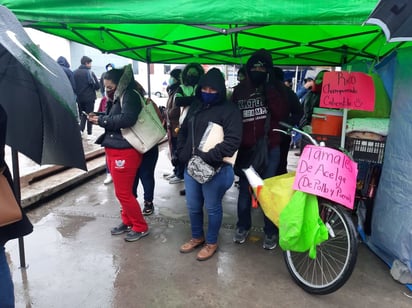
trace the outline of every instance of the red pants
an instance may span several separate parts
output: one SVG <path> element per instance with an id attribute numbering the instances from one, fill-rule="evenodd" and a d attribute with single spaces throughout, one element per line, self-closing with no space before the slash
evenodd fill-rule
<path id="1" fill-rule="evenodd" d="M 112 177 L 116 196 L 120 203 L 122 208 L 121 214 L 122 222 L 126 225 L 131 226 L 133 231 L 140 232 L 144 232 L 148 230 L 148 226 L 142 214 L 140 206 L 133 193 L 133 185 L 136 174 L 142 160 L 142 154 L 133 148 L 121 149 L 105 148 L 108 168 Z"/>

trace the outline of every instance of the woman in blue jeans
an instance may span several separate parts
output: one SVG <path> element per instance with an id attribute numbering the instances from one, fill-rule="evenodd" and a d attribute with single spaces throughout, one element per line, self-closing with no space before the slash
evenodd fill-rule
<path id="1" fill-rule="evenodd" d="M 186 165 L 193 154 L 200 156 L 206 163 L 214 167 L 218 172 L 212 179 L 203 184 L 199 183 L 187 173 L 187 168 L 185 168 L 184 175 L 187 205 L 191 227 L 191 239 L 180 247 L 180 253 L 188 253 L 203 245 L 197 256 L 197 260 L 203 261 L 212 257 L 217 249 L 218 236 L 222 221 L 222 200 L 225 193 L 234 182 L 234 173 L 232 165 L 225 162 L 223 158 L 233 156 L 239 146 L 242 134 L 242 125 L 240 112 L 236 105 L 227 101 L 226 94 L 225 80 L 220 70 L 212 67 L 199 81 L 197 89 L 188 113 L 179 131 L 178 137 L 177 151 L 180 162 Z M 213 148 L 206 152 L 199 150 L 199 144 L 206 130 L 210 123 L 217 124 L 223 128 L 223 141 L 216 144 Z M 207 231 L 205 237 L 203 206 L 207 213 Z"/>

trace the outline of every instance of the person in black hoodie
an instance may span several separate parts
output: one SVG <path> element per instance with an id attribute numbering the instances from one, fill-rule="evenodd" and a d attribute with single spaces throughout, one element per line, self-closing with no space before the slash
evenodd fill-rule
<path id="1" fill-rule="evenodd" d="M 9 240 L 21 237 L 25 235 L 30 234 L 33 230 L 33 226 L 23 211 L 22 210 L 23 217 L 20 221 L 1 227 L 0 228 L 0 307 L 14 307 L 15 302 L 14 299 L 14 289 L 9 267 L 7 261 L 5 253 L 5 245 Z M 7 122 L 7 114 L 0 104 L 0 168 L 1 172 L 6 178 L 11 188 L 13 189 L 13 184 L 10 172 L 4 158 L 5 154 L 5 146 Z"/>
<path id="2" fill-rule="evenodd" d="M 66 58 L 62 56 L 61 56 L 57 59 L 57 63 L 61 66 L 68 78 L 71 84 L 74 93 L 76 96 L 76 86 L 74 78 L 74 74 L 70 68 L 70 65 Z"/>
<path id="3" fill-rule="evenodd" d="M 186 191 L 186 199 L 191 225 L 191 239 L 180 247 L 180 252 L 187 253 L 204 244 L 197 256 L 198 261 L 206 260 L 213 256 L 217 249 L 218 234 L 222 221 L 222 200 L 225 193 L 232 185 L 234 181 L 234 173 L 232 164 L 224 162 L 224 158 L 233 156 L 239 147 L 242 134 L 242 126 L 240 110 L 235 105 L 227 101 L 225 81 L 220 70 L 213 68 L 201 77 L 194 97 L 186 117 L 182 124 L 178 135 L 177 152 L 179 160 L 186 166 L 193 154 L 200 156 L 204 161 L 218 170 L 217 174 L 209 181 L 203 184 L 199 183 L 187 173 L 187 166 L 184 172 L 184 179 Z M 213 148 L 206 152 L 199 150 L 199 144 L 210 122 L 219 125 L 223 128 L 223 141 L 216 144 Z M 206 238 L 203 227 L 204 221 L 203 212 L 203 205 L 206 209 L 208 224 Z"/>

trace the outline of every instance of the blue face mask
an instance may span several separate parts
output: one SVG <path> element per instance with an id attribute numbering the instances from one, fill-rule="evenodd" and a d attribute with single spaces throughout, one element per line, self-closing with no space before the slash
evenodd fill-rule
<path id="1" fill-rule="evenodd" d="M 217 101 L 218 97 L 219 97 L 219 93 L 213 93 L 201 92 L 201 95 L 203 103 L 208 104 L 210 104 L 216 101 Z"/>

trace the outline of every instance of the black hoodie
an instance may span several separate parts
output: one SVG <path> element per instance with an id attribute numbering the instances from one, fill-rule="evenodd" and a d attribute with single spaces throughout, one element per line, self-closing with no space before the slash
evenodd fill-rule
<path id="1" fill-rule="evenodd" d="M 194 145 L 196 150 L 196 154 L 200 156 L 209 164 L 215 167 L 222 166 L 224 157 L 231 157 L 236 151 L 240 144 L 242 133 L 242 118 L 240 112 L 236 105 L 226 100 L 226 92 L 225 81 L 221 72 L 217 68 L 213 68 L 200 78 L 199 85 L 187 116 L 182 124 L 178 137 L 177 149 L 179 160 L 186 165 L 192 154 L 192 137 L 193 131 L 192 127 L 194 127 Z M 198 146 L 207 127 L 210 121 L 222 126 L 224 133 L 224 140 L 206 153 L 198 150 Z M 218 91 L 219 96 L 217 100 L 210 104 L 203 103 L 201 97 L 201 87 L 208 86 Z"/>

